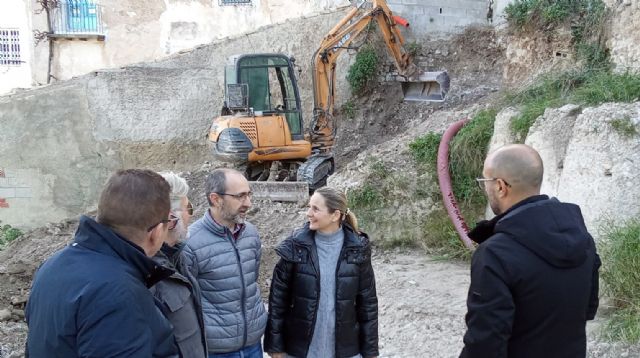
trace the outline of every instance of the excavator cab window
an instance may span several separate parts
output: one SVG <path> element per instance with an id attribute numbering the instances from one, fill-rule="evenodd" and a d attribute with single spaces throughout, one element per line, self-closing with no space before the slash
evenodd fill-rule
<path id="1" fill-rule="evenodd" d="M 292 68 L 288 58 L 282 55 L 248 55 L 240 58 L 237 63 L 238 73 L 237 82 L 248 84 L 249 105 L 254 111 L 266 114 L 273 113 L 283 114 L 287 121 L 293 139 L 302 139 L 302 121 L 299 97 Z"/>

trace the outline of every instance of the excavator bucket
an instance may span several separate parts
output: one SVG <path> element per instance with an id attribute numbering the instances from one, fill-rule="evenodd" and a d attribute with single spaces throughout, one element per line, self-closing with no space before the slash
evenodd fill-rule
<path id="1" fill-rule="evenodd" d="M 309 200 L 309 188 L 308 183 L 304 182 L 264 181 L 250 181 L 249 183 L 254 199 L 276 201 L 305 203 Z"/>
<path id="2" fill-rule="evenodd" d="M 422 72 L 418 75 L 407 78 L 398 78 L 397 80 L 402 81 L 402 89 L 405 101 L 439 102 L 443 102 L 449 89 L 450 81 L 447 71 L 440 71 L 438 72 Z"/>

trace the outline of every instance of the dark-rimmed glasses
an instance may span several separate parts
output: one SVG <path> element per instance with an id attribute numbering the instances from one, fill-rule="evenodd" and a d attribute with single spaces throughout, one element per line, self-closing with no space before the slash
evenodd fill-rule
<path id="1" fill-rule="evenodd" d="M 501 178 L 475 178 L 475 180 L 478 186 L 481 190 L 485 190 L 485 183 L 491 181 L 502 180 L 508 188 L 512 186 L 505 180 Z"/>
<path id="2" fill-rule="evenodd" d="M 253 194 L 250 190 L 249 192 L 240 193 L 236 194 L 224 193 L 216 193 L 216 194 L 224 196 L 230 196 L 240 201 L 243 201 L 248 198 L 251 199 L 251 198 Z"/>
<path id="3" fill-rule="evenodd" d="M 169 226 L 169 230 L 173 230 L 177 224 L 177 222 L 179 218 L 175 215 L 171 212 L 168 219 L 164 219 L 155 224 L 151 226 L 147 229 L 147 232 L 151 232 L 154 228 L 161 224 L 162 224 L 173 223 L 171 224 L 173 225 Z"/>

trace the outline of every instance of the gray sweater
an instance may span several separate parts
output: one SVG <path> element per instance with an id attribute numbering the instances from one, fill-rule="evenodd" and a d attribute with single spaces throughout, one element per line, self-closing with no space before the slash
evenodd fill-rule
<path id="1" fill-rule="evenodd" d="M 336 274 L 337 264 L 344 241 L 344 232 L 342 228 L 331 234 L 323 234 L 316 231 L 315 240 L 320 270 L 320 296 L 319 303 L 313 336 L 308 351 L 307 358 L 335 358 L 335 329 L 336 317 L 335 306 L 336 294 L 335 290 L 336 286 Z"/>

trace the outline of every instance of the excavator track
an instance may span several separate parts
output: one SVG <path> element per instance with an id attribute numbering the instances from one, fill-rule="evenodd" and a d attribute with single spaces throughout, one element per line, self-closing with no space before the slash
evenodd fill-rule
<path id="1" fill-rule="evenodd" d="M 332 155 L 324 154 L 314 154 L 304 163 L 298 168 L 297 180 L 300 181 L 307 182 L 309 186 L 310 191 L 312 191 L 326 185 L 327 179 L 329 175 L 333 174 L 334 170 L 334 160 Z"/>

